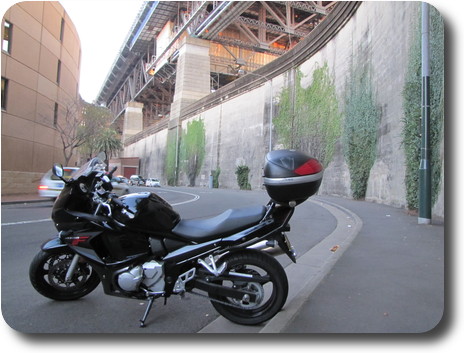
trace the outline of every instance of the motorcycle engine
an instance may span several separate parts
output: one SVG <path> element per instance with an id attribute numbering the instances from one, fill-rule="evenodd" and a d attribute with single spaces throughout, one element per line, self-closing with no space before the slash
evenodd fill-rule
<path id="1" fill-rule="evenodd" d="M 120 274 L 117 279 L 119 287 L 125 291 L 132 292 L 138 291 L 141 284 L 151 292 L 159 293 L 164 291 L 164 281 L 163 264 L 154 260 L 153 261 L 147 262 L 139 266 L 135 266 Z"/>

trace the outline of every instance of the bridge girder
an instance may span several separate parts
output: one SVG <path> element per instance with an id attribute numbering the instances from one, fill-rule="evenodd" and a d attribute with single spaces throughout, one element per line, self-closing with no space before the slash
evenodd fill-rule
<path id="1" fill-rule="evenodd" d="M 182 35 L 190 35 L 211 41 L 218 56 L 211 59 L 212 67 L 212 88 L 216 89 L 222 85 L 231 81 L 238 70 L 244 67 L 252 71 L 267 63 L 256 59 L 264 54 L 268 61 L 285 53 L 311 32 L 325 17 L 337 2 L 307 1 L 176 1 L 152 1 L 145 4 L 141 9 L 132 29 L 105 81 L 97 99 L 97 103 L 103 104 L 110 108 L 117 119 L 124 110 L 127 102 L 136 100 L 144 103 L 144 124 L 149 125 L 169 114 L 169 108 L 173 98 L 175 87 L 176 59 L 179 39 Z"/>

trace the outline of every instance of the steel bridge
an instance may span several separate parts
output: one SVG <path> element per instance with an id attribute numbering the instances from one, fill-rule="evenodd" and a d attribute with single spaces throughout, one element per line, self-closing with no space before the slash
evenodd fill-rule
<path id="1" fill-rule="evenodd" d="M 142 6 L 130 31 L 103 84 L 97 98 L 97 103 L 107 106 L 115 116 L 115 121 L 123 114 L 127 103 L 133 101 L 143 103 L 143 124 L 145 128 L 169 116 L 175 91 L 177 62 L 180 38 L 186 35 L 210 41 L 210 60 L 211 92 L 233 81 L 241 75 L 251 72 L 269 63 L 295 46 L 325 19 L 337 2 L 329 1 L 148 1 Z"/>

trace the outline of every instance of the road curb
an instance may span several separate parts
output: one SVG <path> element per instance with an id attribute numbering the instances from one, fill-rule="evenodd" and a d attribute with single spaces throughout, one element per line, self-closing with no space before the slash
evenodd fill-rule
<path id="1" fill-rule="evenodd" d="M 289 292 L 286 304 L 280 312 L 263 326 L 247 326 L 234 324 L 221 316 L 203 328 L 199 333 L 281 333 L 291 323 L 314 290 L 328 273 L 350 245 L 362 228 L 362 220 L 353 212 L 343 207 L 316 197 L 310 201 L 319 206 L 323 207 L 337 219 L 337 226 L 327 237 L 303 255 L 297 258 L 297 264 L 292 263 L 285 268 L 289 284 Z"/>
<path id="2" fill-rule="evenodd" d="M 44 199 L 40 199 L 22 200 L 15 200 L 1 201 L 1 205 L 7 205 L 20 204 L 37 203 L 46 202 L 50 202 L 50 200 L 45 198 Z"/>
<path id="3" fill-rule="evenodd" d="M 296 316 L 311 294 L 330 271 L 346 250 L 358 234 L 362 227 L 362 220 L 353 212 L 338 205 L 317 199 L 311 201 L 326 209 L 337 219 L 337 226 L 334 231 L 318 244 L 305 254 L 298 258 L 297 263 L 289 265 L 286 269 L 287 275 L 289 279 L 289 295 L 286 304 L 283 309 L 260 330 L 259 333 L 281 333 Z"/>

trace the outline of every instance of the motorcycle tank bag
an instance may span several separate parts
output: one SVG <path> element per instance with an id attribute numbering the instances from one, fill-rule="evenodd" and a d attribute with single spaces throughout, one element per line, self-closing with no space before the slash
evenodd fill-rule
<path id="1" fill-rule="evenodd" d="M 296 205 L 300 204 L 317 192 L 322 181 L 323 172 L 323 168 L 319 161 L 305 153 L 293 150 L 277 150 L 269 152 L 266 156 L 264 170 L 264 184 L 269 195 L 276 203 L 288 205 L 293 202 Z"/>
<path id="2" fill-rule="evenodd" d="M 141 192 L 143 193 L 130 194 L 122 196 L 118 199 L 125 205 L 128 211 L 123 211 L 121 210 L 114 212 L 114 218 L 128 227 L 137 230 L 147 231 L 152 233 L 169 231 L 176 226 L 180 219 L 179 214 L 174 210 L 170 204 L 156 194 L 148 192 Z"/>

